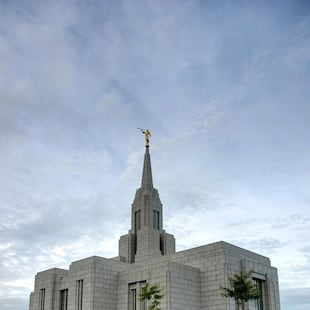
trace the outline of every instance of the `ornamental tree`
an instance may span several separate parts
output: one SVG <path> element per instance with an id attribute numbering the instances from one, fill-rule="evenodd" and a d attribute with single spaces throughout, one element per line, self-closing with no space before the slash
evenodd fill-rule
<path id="1" fill-rule="evenodd" d="M 235 301 L 238 310 L 242 307 L 241 309 L 244 310 L 244 304 L 250 300 L 254 300 L 259 298 L 260 294 L 258 289 L 256 285 L 252 281 L 251 277 L 252 271 L 247 273 L 235 274 L 234 277 L 228 277 L 229 283 L 229 287 L 225 287 L 221 285 L 221 295 L 226 298 L 233 298 Z"/>
<path id="2" fill-rule="evenodd" d="M 149 300 L 151 303 L 148 309 L 151 310 L 160 310 L 160 302 L 164 295 L 162 292 L 162 289 L 159 284 L 155 284 L 151 286 L 150 286 L 148 282 L 147 282 L 145 286 L 142 289 L 140 295 L 140 300 Z"/>

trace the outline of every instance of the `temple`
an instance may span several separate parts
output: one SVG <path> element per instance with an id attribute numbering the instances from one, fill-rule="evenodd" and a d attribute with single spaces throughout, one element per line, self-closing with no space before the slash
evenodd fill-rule
<path id="1" fill-rule="evenodd" d="M 278 278 L 276 268 L 272 267 L 269 258 L 222 241 L 179 252 L 175 252 L 175 237 L 164 230 L 163 215 L 163 207 L 157 190 L 153 186 L 151 162 L 148 142 L 145 149 L 141 186 L 137 189 L 131 208 L 131 227 L 126 235 L 121 236 L 119 242 L 119 255 L 111 259 L 95 256 L 72 262 L 68 270 L 55 268 L 39 272 L 35 278 L 35 287 L 30 296 L 29 310 L 148 310 L 149 304 L 145 301 L 140 301 L 139 293 L 146 283 L 157 284 L 161 287 L 164 295 L 159 308 L 165 310 L 228 310 L 235 309 L 235 303 L 233 299 L 226 299 L 221 296 L 220 285 L 228 286 L 228 277 L 232 277 L 237 272 L 247 272 L 252 271 L 252 281 L 257 284 L 260 292 L 260 298 L 245 304 L 245 310 L 280 310 Z"/>

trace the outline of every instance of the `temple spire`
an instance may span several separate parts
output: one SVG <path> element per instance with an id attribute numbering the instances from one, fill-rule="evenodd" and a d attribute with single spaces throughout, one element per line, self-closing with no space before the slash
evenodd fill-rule
<path id="1" fill-rule="evenodd" d="M 151 135 L 150 131 L 146 129 L 137 128 L 141 130 L 145 137 L 145 151 L 141 187 L 136 190 L 135 197 L 132 204 L 131 217 L 131 228 L 128 234 L 121 237 L 119 243 L 119 254 L 121 261 L 131 263 L 147 261 L 149 259 L 175 253 L 175 240 L 173 235 L 166 233 L 163 227 L 163 217 L 162 204 L 160 200 L 158 190 L 153 187 L 152 172 L 149 147 L 150 148 L 149 139 Z"/>
<path id="2" fill-rule="evenodd" d="M 153 188 L 152 172 L 151 165 L 150 155 L 148 146 L 146 146 L 146 148 L 144 158 L 144 163 L 143 167 L 142 180 L 141 187 L 149 187 Z"/>

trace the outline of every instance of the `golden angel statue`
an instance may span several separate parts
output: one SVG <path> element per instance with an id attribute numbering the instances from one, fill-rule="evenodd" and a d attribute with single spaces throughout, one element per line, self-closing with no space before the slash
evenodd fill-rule
<path id="1" fill-rule="evenodd" d="M 142 133 L 143 133 L 145 137 L 145 141 L 146 145 L 144 146 L 149 147 L 149 141 L 151 134 L 149 130 L 147 129 L 145 130 L 141 128 L 137 128 L 140 129 Z"/>

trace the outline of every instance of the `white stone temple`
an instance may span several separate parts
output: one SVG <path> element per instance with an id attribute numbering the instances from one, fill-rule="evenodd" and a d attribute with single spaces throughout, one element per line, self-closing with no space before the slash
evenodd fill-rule
<path id="1" fill-rule="evenodd" d="M 235 273 L 253 271 L 252 276 L 261 293 L 260 299 L 248 302 L 245 306 L 245 310 L 280 310 L 279 291 L 277 269 L 271 266 L 269 258 L 222 241 L 178 252 L 175 251 L 175 240 L 173 235 L 168 233 L 164 229 L 162 204 L 157 190 L 153 186 L 149 146 L 147 142 L 144 160 L 141 187 L 137 189 L 131 211 L 131 228 L 126 235 L 121 236 L 119 242 L 119 256 L 111 259 L 95 256 L 72 262 L 68 270 L 55 268 L 39 272 L 35 278 L 35 287 L 30 296 L 29 310 L 147 310 L 149 305 L 144 301 L 140 301 L 139 294 L 146 282 L 153 284 L 159 284 L 164 294 L 159 307 L 163 310 L 235 310 L 235 300 L 222 298 L 220 285 L 228 286 L 228 277 L 233 277 Z"/>

